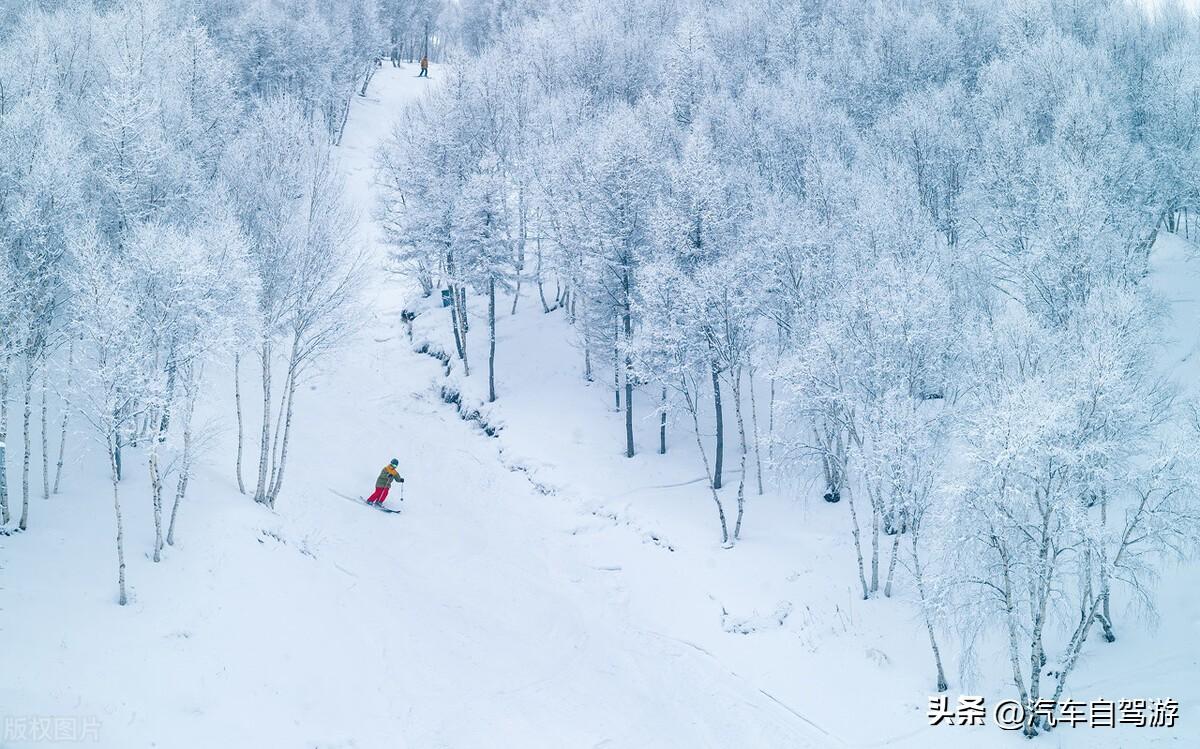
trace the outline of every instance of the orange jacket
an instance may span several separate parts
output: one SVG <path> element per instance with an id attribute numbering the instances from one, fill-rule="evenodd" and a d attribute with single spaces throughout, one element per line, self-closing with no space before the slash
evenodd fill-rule
<path id="1" fill-rule="evenodd" d="M 398 479 L 402 481 L 402 479 L 395 468 L 389 464 L 381 471 L 376 483 L 376 488 L 390 488 L 393 481 Z"/>

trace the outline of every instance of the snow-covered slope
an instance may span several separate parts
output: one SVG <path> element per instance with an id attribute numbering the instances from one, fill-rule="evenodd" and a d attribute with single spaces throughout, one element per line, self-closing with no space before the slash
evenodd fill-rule
<path id="1" fill-rule="evenodd" d="M 413 302 L 411 284 L 376 270 L 366 283 L 363 327 L 301 392 L 288 482 L 274 514 L 236 492 L 231 372 L 218 373 L 207 415 L 216 429 L 181 522 L 180 541 L 157 566 L 145 554 L 153 541 L 149 494 L 140 470 L 130 470 L 125 489 L 132 604 L 114 605 L 113 552 L 106 533 L 112 514 L 101 451 L 78 437 L 64 492 L 39 509 L 29 533 L 2 540 L 0 745 L 31 746 L 29 728 L 48 715 L 68 719 L 105 747 L 669 747 L 1006 746 L 1020 740 L 995 728 L 929 728 L 925 715 L 930 679 L 926 643 L 902 588 L 895 600 L 858 601 L 843 507 L 826 505 L 804 490 L 795 496 L 751 495 L 742 544 L 722 550 L 696 459 L 682 429 L 672 425 L 669 455 L 655 455 L 657 423 L 641 403 L 640 456 L 623 458 L 620 416 L 611 412 L 611 390 L 581 383 L 565 320 L 544 318 L 529 288 L 516 316 L 501 318 L 498 357 L 500 400 L 486 415 L 503 429 L 494 439 L 463 419 L 439 395 L 445 380 L 440 363 L 411 349 L 398 313 Z M 1200 606 L 1191 595 L 1166 594 L 1158 633 L 1124 635 L 1115 646 L 1093 644 L 1072 685 L 1081 697 L 1177 697 L 1184 717 L 1176 729 L 1057 730 L 1037 741 L 1058 747 L 1190 745 L 1200 741 L 1197 725 Z M 356 99 L 342 149 L 351 191 L 368 218 L 373 205 L 373 154 L 402 107 L 435 81 L 417 80 L 413 66 L 379 70 L 367 98 Z M 1176 304 L 1179 336 L 1195 336 L 1195 279 L 1186 274 L 1186 247 L 1172 240 L 1159 244 L 1164 290 Z M 385 516 L 336 495 L 367 493 L 380 466 L 396 455 L 407 478 L 402 514 Z M 424 307 L 414 326 L 416 339 L 442 343 L 448 330 L 440 310 Z M 1004 674 L 987 672 L 983 683 L 950 691 L 1007 696 Z M 1194 591 L 1195 568 L 1170 571 L 1166 591 Z M 367 219 L 362 234 L 382 269 L 386 252 Z M 485 382 L 478 376 L 454 384 L 476 399 Z M 1188 351 L 1182 374 L 1195 375 L 1194 355 Z M 486 336 L 474 334 L 480 363 Z"/>

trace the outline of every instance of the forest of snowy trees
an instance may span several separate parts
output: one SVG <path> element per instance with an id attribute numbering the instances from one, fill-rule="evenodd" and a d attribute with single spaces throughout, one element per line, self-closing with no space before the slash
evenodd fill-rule
<path id="1" fill-rule="evenodd" d="M 658 451 L 671 449 L 666 416 L 687 427 L 707 473 L 720 541 L 733 545 L 764 488 L 821 495 L 845 508 L 861 597 L 890 596 L 897 577 L 907 575 L 928 631 L 939 691 L 947 687 L 937 634 L 957 624 L 969 661 L 974 642 L 1001 643 L 1022 701 L 1059 697 L 1088 637 L 1115 641 L 1123 623 L 1109 593 L 1150 604 L 1149 583 L 1164 555 L 1191 550 L 1197 538 L 1197 414 L 1154 371 L 1163 339 L 1160 302 L 1142 282 L 1159 232 L 1187 233 L 1200 193 L 1200 24 L 1182 6 L 1103 0 L 1071 3 L 977 0 L 877 3 L 838 1 L 657 2 L 551 4 L 498 33 L 402 122 L 380 160 L 388 194 L 379 211 L 401 267 L 420 278 L 427 293 L 446 288 L 461 374 L 477 376 L 484 364 L 467 359 L 470 296 L 484 294 L 493 352 L 501 295 L 534 295 L 542 313 L 566 315 L 577 336 L 582 377 L 609 386 L 625 427 L 612 443 L 633 457 L 638 433 L 655 429 Z M 503 349 L 488 360 L 489 399 L 504 398 Z M 1047 652 L 1051 632 L 1066 632 L 1064 649 Z"/>
<path id="2" fill-rule="evenodd" d="M 109 460 L 121 603 L 127 599 L 121 503 L 121 478 L 130 470 L 148 470 L 155 527 L 154 561 L 175 540 L 198 439 L 191 416 L 205 389 L 205 368 L 231 364 L 237 373 L 238 485 L 260 503 L 273 507 L 283 486 L 298 385 L 311 364 L 335 344 L 352 319 L 352 292 L 364 269 L 351 235 L 361 212 L 346 201 L 334 156 L 352 97 L 362 90 L 382 56 L 403 47 L 411 53 L 440 10 L 431 3 L 283 3 L 242 0 L 202 3 L 149 0 L 89 3 L 65 1 L 6 4 L 0 19 L 0 519 L 6 532 L 31 528 L 40 510 L 31 499 L 54 495 L 84 429 L 104 447 Z M 262 403 L 262 424 L 243 425 L 242 408 L 252 378 Z M 5 452 L 20 457 L 20 475 L 7 475 Z"/>
<path id="3" fill-rule="evenodd" d="M 939 643 L 953 632 L 970 665 L 976 648 L 999 648 L 1023 703 L 1060 697 L 1088 638 L 1118 642 L 1129 600 L 1152 608 L 1152 581 L 1165 558 L 1191 552 L 1200 534 L 1196 494 L 1200 413 L 1156 373 L 1163 341 L 1163 305 L 1144 281 L 1159 233 L 1195 234 L 1200 175 L 1200 21 L 1172 2 L 1009 0 L 626 0 L 622 2 L 371 0 L 28 0 L 0 6 L 0 526 L 5 534 L 32 529 L 84 433 L 107 454 L 116 532 L 119 602 L 127 602 L 121 503 L 152 503 L 156 562 L 186 524 L 188 480 L 202 437 L 191 419 L 212 368 L 233 370 L 237 432 L 236 483 L 249 498 L 273 509 L 280 498 L 304 376 L 356 325 L 355 291 L 369 268 L 354 238 L 358 221 L 378 218 L 400 268 L 431 295 L 447 292 L 454 361 L 462 376 L 487 377 L 489 400 L 504 402 L 504 351 L 495 331 L 513 313 L 565 317 L 576 336 L 581 377 L 607 389 L 623 421 L 612 447 L 632 459 L 643 444 L 694 449 L 707 480 L 696 507 L 712 515 L 714 540 L 733 547 L 764 491 L 823 498 L 844 513 L 857 567 L 845 571 L 864 600 L 910 590 L 931 649 L 931 684 L 948 689 Z M 407 112 L 379 157 L 380 205 L 350 204 L 336 158 L 352 99 L 364 93 L 378 64 L 425 56 L 448 62 L 435 89 Z M 147 472 L 151 496 L 126 496 L 121 477 Z M 490 339 L 487 362 L 469 359 L 468 335 Z M 252 397 L 261 422 L 242 419 Z M 1026 734 L 1044 729 L 1030 714 Z"/>

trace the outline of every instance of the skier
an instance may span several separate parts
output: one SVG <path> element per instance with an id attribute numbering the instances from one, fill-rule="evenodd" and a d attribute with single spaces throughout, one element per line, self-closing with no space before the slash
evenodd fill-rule
<path id="1" fill-rule="evenodd" d="M 428 73 L 429 63 L 427 56 L 423 55 L 420 61 L 420 72 L 418 77 L 428 77 Z"/>
<path id="2" fill-rule="evenodd" d="M 394 458 L 381 471 L 375 485 L 375 489 L 371 496 L 366 500 L 368 504 L 377 504 L 382 505 L 386 499 L 393 481 L 398 481 L 403 484 L 405 479 L 398 474 L 397 468 L 399 461 Z"/>

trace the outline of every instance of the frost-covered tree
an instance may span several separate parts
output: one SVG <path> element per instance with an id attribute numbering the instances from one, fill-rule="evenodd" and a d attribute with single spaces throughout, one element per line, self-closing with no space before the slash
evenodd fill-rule
<path id="1" fill-rule="evenodd" d="M 205 358 L 222 350 L 233 337 L 233 329 L 252 323 L 253 277 L 249 275 L 244 242 L 232 217 L 219 215 L 188 229 L 147 223 L 131 236 L 126 261 L 140 270 L 131 287 L 137 323 L 142 329 L 141 339 L 151 347 L 159 364 L 147 378 L 142 404 L 149 416 L 147 454 L 155 522 L 154 562 L 160 561 L 165 538 L 163 511 L 164 473 L 159 460 L 170 435 L 181 434 L 181 463 L 176 495 L 169 520 L 172 533 L 178 508 L 185 494 L 191 460 L 192 415 L 201 384 L 200 380 Z M 182 412 L 182 429 L 171 429 L 173 414 Z"/>
<path id="2" fill-rule="evenodd" d="M 582 189 L 583 215 L 588 224 L 582 237 L 583 265 L 591 271 L 581 280 L 589 305 L 605 332 L 617 328 L 611 336 L 615 358 L 620 361 L 620 374 L 624 376 L 625 455 L 632 458 L 635 453 L 633 395 L 635 386 L 629 349 L 637 322 L 633 314 L 634 297 L 638 290 L 637 274 L 639 266 L 647 259 L 652 247 L 653 215 L 662 179 L 654 170 L 649 141 L 634 110 L 621 106 L 601 122 L 593 158 L 587 162 Z"/>
<path id="3" fill-rule="evenodd" d="M 349 322 L 349 309 L 361 271 L 361 251 L 353 241 L 357 217 L 345 200 L 342 179 L 332 150 L 319 125 L 307 117 L 299 103 L 287 97 L 264 102 L 251 118 L 231 152 L 227 177 L 256 280 L 260 362 L 262 374 L 263 406 L 255 500 L 273 507 L 281 489 L 288 452 L 297 386 L 311 364 L 338 343 Z M 284 378 L 281 394 L 273 389 L 273 373 L 281 365 Z"/>
<path id="4" fill-rule="evenodd" d="M 461 264 L 455 256 L 452 235 L 457 199 L 477 159 L 464 135 L 468 81 L 460 75 L 451 74 L 450 80 L 443 83 L 440 95 L 417 104 L 394 131 L 387 147 L 380 151 L 380 175 L 386 191 L 377 211 L 387 241 L 396 248 L 394 257 L 402 269 L 415 275 L 427 295 L 433 292 L 436 279 L 444 279 L 451 297 L 450 316 L 456 352 L 468 376 L 470 371 L 466 340 L 468 329 L 465 283 Z"/>
<path id="5" fill-rule="evenodd" d="M 651 261 L 643 266 L 641 274 L 646 283 L 644 293 L 638 297 L 635 307 L 638 317 L 646 322 L 638 331 L 632 345 L 634 365 L 642 378 L 670 389 L 676 393 L 690 419 L 697 448 L 704 468 L 709 492 L 717 511 L 722 545 L 729 546 L 732 542 L 728 521 L 700 426 L 700 397 L 712 374 L 711 348 L 695 332 L 706 324 L 705 299 L 684 270 L 668 257 Z"/>
<path id="6" fill-rule="evenodd" d="M 484 158 L 469 177 L 455 206 L 450 250 L 461 265 L 460 277 L 486 293 L 488 300 L 488 323 L 489 343 L 488 366 L 488 401 L 496 401 L 495 369 L 496 347 L 496 289 L 507 290 L 512 272 L 512 222 L 506 194 L 506 187 L 498 160 L 494 156 Z"/>
<path id="7" fill-rule="evenodd" d="M 63 304 L 70 260 L 68 248 L 80 217 L 80 196 L 73 168 L 77 155 L 77 140 L 50 117 L 52 111 L 42 102 L 22 101 L 0 117 L 0 151 L 4 154 L 0 172 L 0 252 L 4 253 L 8 284 L 4 291 L 8 301 L 0 390 L 7 395 L 13 364 L 22 365 L 21 389 L 23 408 L 22 510 L 18 528 L 27 529 L 31 486 L 30 468 L 33 451 L 31 427 L 34 383 L 58 341 L 59 307 Z M 7 498 L 0 496 L 0 512 L 7 512 Z M 4 441 L 4 427 L 0 427 L 0 442 Z M 0 488 L 8 482 L 0 477 Z"/>
<path id="8" fill-rule="evenodd" d="M 121 507 L 119 459 L 120 437 L 139 417 L 149 371 L 150 349 L 139 335 L 143 330 L 137 325 L 131 282 L 135 275 L 133 268 L 100 243 L 98 235 L 84 235 L 74 246 L 80 267 L 72 277 L 85 366 L 80 370 L 85 376 L 79 405 L 82 414 L 103 446 L 108 461 L 114 512 L 118 578 L 118 603 L 124 606 L 128 600 L 125 570 L 125 537 Z"/>
<path id="9" fill-rule="evenodd" d="M 725 279 L 714 278 L 712 270 L 739 248 L 742 241 L 741 230 L 746 206 L 723 176 L 710 137 L 700 129 L 689 136 L 679 162 L 670 169 L 666 192 L 655 217 L 655 230 L 659 252 L 673 258 L 688 281 L 696 289 L 692 299 L 698 307 L 689 318 L 695 326 L 691 334 L 708 350 L 716 429 L 716 440 L 712 480 L 715 489 L 721 489 L 724 448 L 724 412 L 720 382 L 721 373 L 728 362 L 723 360 L 719 348 L 724 324 L 721 295 L 726 292 L 719 286 Z"/>
<path id="10" fill-rule="evenodd" d="M 1089 300 L 1062 329 L 1051 329 L 1028 312 L 1014 311 L 1001 321 L 980 365 L 989 368 L 979 403 L 962 421 L 965 460 L 953 508 L 957 542 L 955 557 L 966 571 L 962 593 L 997 616 L 973 618 L 976 628 L 997 621 L 1007 643 L 1014 685 L 1030 712 L 1024 731 L 1035 736 L 1041 721 L 1031 708 L 1050 693 L 1042 678 L 1050 671 L 1057 682 L 1053 696 L 1057 701 L 1093 626 L 1100 625 L 1111 641 L 1110 588 L 1119 580 L 1136 596 L 1145 596 L 1149 555 L 1179 548 L 1180 540 L 1195 537 L 1197 513 L 1194 496 L 1195 462 L 1181 435 L 1180 413 L 1167 386 L 1152 373 L 1154 313 L 1141 294 L 1107 286 L 1094 289 Z M 1051 632 L 1068 633 L 1061 653 L 1048 652 Z M 1066 598 L 1076 605 L 1064 608 L 1057 604 Z"/>

